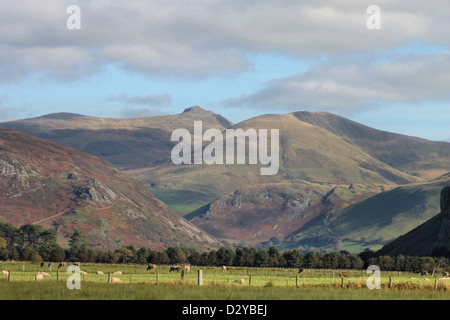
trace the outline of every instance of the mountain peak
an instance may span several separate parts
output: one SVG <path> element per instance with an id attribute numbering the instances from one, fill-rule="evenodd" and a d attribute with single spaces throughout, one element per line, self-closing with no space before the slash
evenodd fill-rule
<path id="1" fill-rule="evenodd" d="M 86 116 L 79 114 L 64 112 L 59 112 L 57 113 L 53 113 L 45 115 L 39 117 L 37 118 L 45 119 L 49 119 L 68 120 L 82 117 L 86 117 Z"/>
<path id="2" fill-rule="evenodd" d="M 212 111 L 209 111 L 204 109 L 199 106 L 193 106 L 188 108 L 187 108 L 182 112 L 185 113 L 212 113 Z"/>

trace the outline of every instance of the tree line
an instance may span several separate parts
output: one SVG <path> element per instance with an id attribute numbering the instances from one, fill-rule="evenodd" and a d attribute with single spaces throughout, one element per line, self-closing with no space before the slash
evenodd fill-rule
<path id="1" fill-rule="evenodd" d="M 75 231 L 70 238 L 68 248 L 63 248 L 57 242 L 57 232 L 53 229 L 45 229 L 41 226 L 30 224 L 26 224 L 18 228 L 8 223 L 0 223 L 0 260 L 30 261 L 37 264 L 43 261 L 64 262 L 99 263 L 124 263 L 165 265 L 186 263 L 199 266 L 218 266 L 294 268 L 353 269 L 360 270 L 366 268 L 370 265 L 376 265 L 385 271 L 391 270 L 413 272 L 432 272 L 437 268 L 445 270 L 450 269 L 450 259 L 434 257 L 377 256 L 372 250 L 366 250 L 358 254 L 352 254 L 346 251 L 341 251 L 321 253 L 312 251 L 304 252 L 297 249 L 291 249 L 280 251 L 275 247 L 271 247 L 267 250 L 252 247 L 234 248 L 222 247 L 218 249 L 205 252 L 199 252 L 194 249 L 179 247 L 170 247 L 165 250 L 159 251 L 143 247 L 138 249 L 132 246 L 127 246 L 114 250 L 108 250 L 104 251 L 93 249 L 86 235 L 81 231 Z"/>

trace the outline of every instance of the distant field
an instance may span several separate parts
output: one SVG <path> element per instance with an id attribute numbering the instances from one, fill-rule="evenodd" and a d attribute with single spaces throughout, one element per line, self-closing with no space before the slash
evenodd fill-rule
<path id="1" fill-rule="evenodd" d="M 159 199 L 165 203 L 175 211 L 181 214 L 186 214 L 196 210 L 201 207 L 207 204 L 217 198 L 215 194 L 196 191 L 188 190 L 177 190 L 155 189 L 149 189 L 149 191 Z"/>
<path id="2" fill-rule="evenodd" d="M 373 251 L 377 251 L 383 247 L 383 245 L 365 244 L 359 243 L 361 242 L 351 241 L 342 241 L 339 248 L 353 254 L 357 254 L 365 250 L 365 249 L 369 249 Z M 290 249 L 297 249 L 298 245 L 298 243 L 284 243 L 279 245 L 275 245 L 276 248 L 281 251 L 283 250 Z M 331 244 L 327 245 L 324 245 L 322 248 L 325 250 L 333 250 L 334 246 Z"/>
<path id="3" fill-rule="evenodd" d="M 434 278 L 422 277 L 416 274 L 391 272 L 381 274 L 381 290 L 368 290 L 366 283 L 368 275 L 364 270 L 308 270 L 298 275 L 298 269 L 252 268 L 237 268 L 229 267 L 225 273 L 219 268 L 201 268 L 203 273 L 203 286 L 197 286 L 198 276 L 197 267 L 192 267 L 191 272 L 185 274 L 183 282 L 178 271 L 169 273 L 169 266 L 158 267 L 156 271 L 146 271 L 146 266 L 132 265 L 82 265 L 81 269 L 89 273 L 81 276 L 81 290 L 69 290 L 65 284 L 70 274 L 61 268 L 58 275 L 56 266 L 51 272 L 46 266 L 42 270 L 51 276 L 34 282 L 33 277 L 40 268 L 36 265 L 16 263 L 18 264 L 0 264 L 1 270 L 11 270 L 10 282 L 6 275 L 0 276 L 0 300 L 15 299 L 102 299 L 137 300 L 141 299 L 152 300 L 197 300 L 252 299 L 257 300 L 328 299 L 349 300 L 374 299 L 378 300 L 391 299 L 450 299 L 450 280 L 442 279 L 437 281 L 437 290 Z M 108 283 L 108 274 L 119 270 L 123 271 L 121 275 L 111 275 L 122 280 L 122 283 Z M 245 284 L 237 284 L 232 282 L 240 278 L 245 279 Z M 96 275 L 97 270 L 103 271 L 106 275 Z M 339 274 L 346 274 L 343 282 Z M 391 289 L 388 288 L 391 280 Z"/>

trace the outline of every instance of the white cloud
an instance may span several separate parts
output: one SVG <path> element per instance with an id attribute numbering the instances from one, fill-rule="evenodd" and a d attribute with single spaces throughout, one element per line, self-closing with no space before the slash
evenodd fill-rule
<path id="1" fill-rule="evenodd" d="M 303 73 L 298 73 L 290 77 L 267 82 L 263 89 L 251 94 L 229 99 L 222 103 L 226 106 L 248 106 L 266 110 L 274 108 L 295 111 L 302 109 L 307 110 L 320 110 L 351 111 L 360 110 L 378 103 L 404 102 L 415 103 L 427 100 L 450 100 L 450 52 L 427 55 L 411 55 L 394 58 L 388 61 L 372 63 L 369 56 L 363 59 L 331 60 L 316 66 Z"/>
<path id="2" fill-rule="evenodd" d="M 102 70 L 102 66 L 110 64 L 119 65 L 129 70 L 165 77 L 197 78 L 243 72 L 251 66 L 245 54 L 274 52 L 299 57 L 318 57 L 387 50 L 397 47 L 410 40 L 448 47 L 450 28 L 448 22 L 450 7 L 445 0 L 419 3 L 402 0 L 389 1 L 385 0 L 376 1 L 382 11 L 382 30 L 372 31 L 366 28 L 367 8 L 372 2 L 357 0 L 332 1 L 316 0 L 300 1 L 282 0 L 194 0 L 190 1 L 178 0 L 132 0 L 124 2 L 101 0 L 80 0 L 76 2 L 81 9 L 81 30 L 67 30 L 66 25 L 66 8 L 73 3 L 68 0 L 46 0 L 45 4 L 31 0 L 3 0 L 0 4 L 0 81 L 14 81 L 34 73 L 40 73 L 63 80 L 71 80 Z"/>

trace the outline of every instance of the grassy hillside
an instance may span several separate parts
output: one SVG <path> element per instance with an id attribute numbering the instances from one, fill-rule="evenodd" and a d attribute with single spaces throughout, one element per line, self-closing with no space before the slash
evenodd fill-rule
<path id="1" fill-rule="evenodd" d="M 418 181 L 419 178 L 406 174 L 382 162 L 371 157 L 357 148 L 325 130 L 298 120 L 294 115 L 267 115 L 253 118 L 233 126 L 234 130 L 241 127 L 244 131 L 250 128 L 259 129 L 280 129 L 280 166 L 278 174 L 273 176 L 262 176 L 260 172 L 260 165 L 191 165 L 177 166 L 170 163 L 161 164 L 127 172 L 156 194 L 173 193 L 179 190 L 196 191 L 190 203 L 196 203 L 197 207 L 202 206 L 202 198 L 208 198 L 210 193 L 220 197 L 236 190 L 242 190 L 248 187 L 291 181 L 331 184 L 353 184 L 380 185 L 403 184 Z M 187 212 L 176 202 L 169 201 L 168 204 L 181 212 Z"/>
<path id="2" fill-rule="evenodd" d="M 158 249 L 173 245 L 184 245 L 201 248 L 217 245 L 217 241 L 174 213 L 170 208 L 151 194 L 137 182 L 103 159 L 43 140 L 18 131 L 0 127 L 0 221 L 10 223 L 18 227 L 24 224 L 29 223 L 55 228 L 62 239 L 70 237 L 75 230 L 83 230 L 97 249 L 115 248 L 128 245 L 143 246 Z"/>
<path id="3" fill-rule="evenodd" d="M 300 120 L 324 129 L 340 137 L 349 143 L 356 146 L 373 157 L 393 167 L 408 173 L 426 178 L 435 178 L 444 173 L 448 172 L 450 165 L 450 143 L 446 142 L 437 142 L 409 136 L 392 133 L 371 128 L 336 115 L 324 112 L 297 112 L 292 114 Z"/>
<path id="4" fill-rule="evenodd" d="M 450 144 L 430 141 L 377 130 L 335 115 L 324 113 L 298 112 L 290 114 L 258 116 L 234 125 L 219 115 L 194 106 L 177 115 L 131 119 L 107 119 L 60 113 L 32 119 L 10 122 L 5 125 L 102 157 L 117 165 L 128 175 L 134 178 L 153 194 L 181 215 L 186 215 L 196 226 L 232 243 L 243 243 L 265 245 L 275 244 L 281 248 L 317 248 L 321 249 L 348 248 L 353 252 L 371 246 L 384 244 L 417 226 L 438 213 L 436 199 L 442 181 L 449 181 L 445 173 L 450 169 Z M 186 128 L 192 133 L 195 120 L 203 120 L 203 129 L 216 128 L 223 132 L 227 129 L 268 129 L 270 142 L 270 129 L 278 129 L 280 134 L 279 147 L 279 172 L 272 176 L 263 176 L 260 172 L 261 165 L 175 165 L 169 160 L 174 143 L 170 141 L 171 132 L 178 128 Z M 441 181 L 427 182 L 441 175 Z"/>
<path id="5" fill-rule="evenodd" d="M 378 249 L 384 244 L 395 239 L 435 216 L 440 212 L 439 199 L 442 186 L 450 184 L 449 180 L 444 179 L 436 182 L 402 186 L 376 194 L 364 200 L 340 208 L 336 207 L 324 216 L 287 239 L 291 247 L 308 245 L 309 246 L 329 248 L 338 246 L 342 249 L 346 246 L 370 247 L 376 244 Z"/>
<path id="6" fill-rule="evenodd" d="M 198 107 L 187 108 L 182 114 L 162 116 L 126 119 L 102 118 L 66 113 L 58 113 L 30 119 L 1 123 L 2 126 L 14 129 L 63 145 L 104 158 L 120 168 L 126 170 L 149 167 L 159 163 L 171 162 L 170 153 L 175 143 L 171 141 L 171 135 L 173 130 L 180 128 L 192 129 L 194 120 L 202 120 L 204 129 L 215 128 L 222 130 L 232 125 L 229 121 L 221 116 Z"/>

